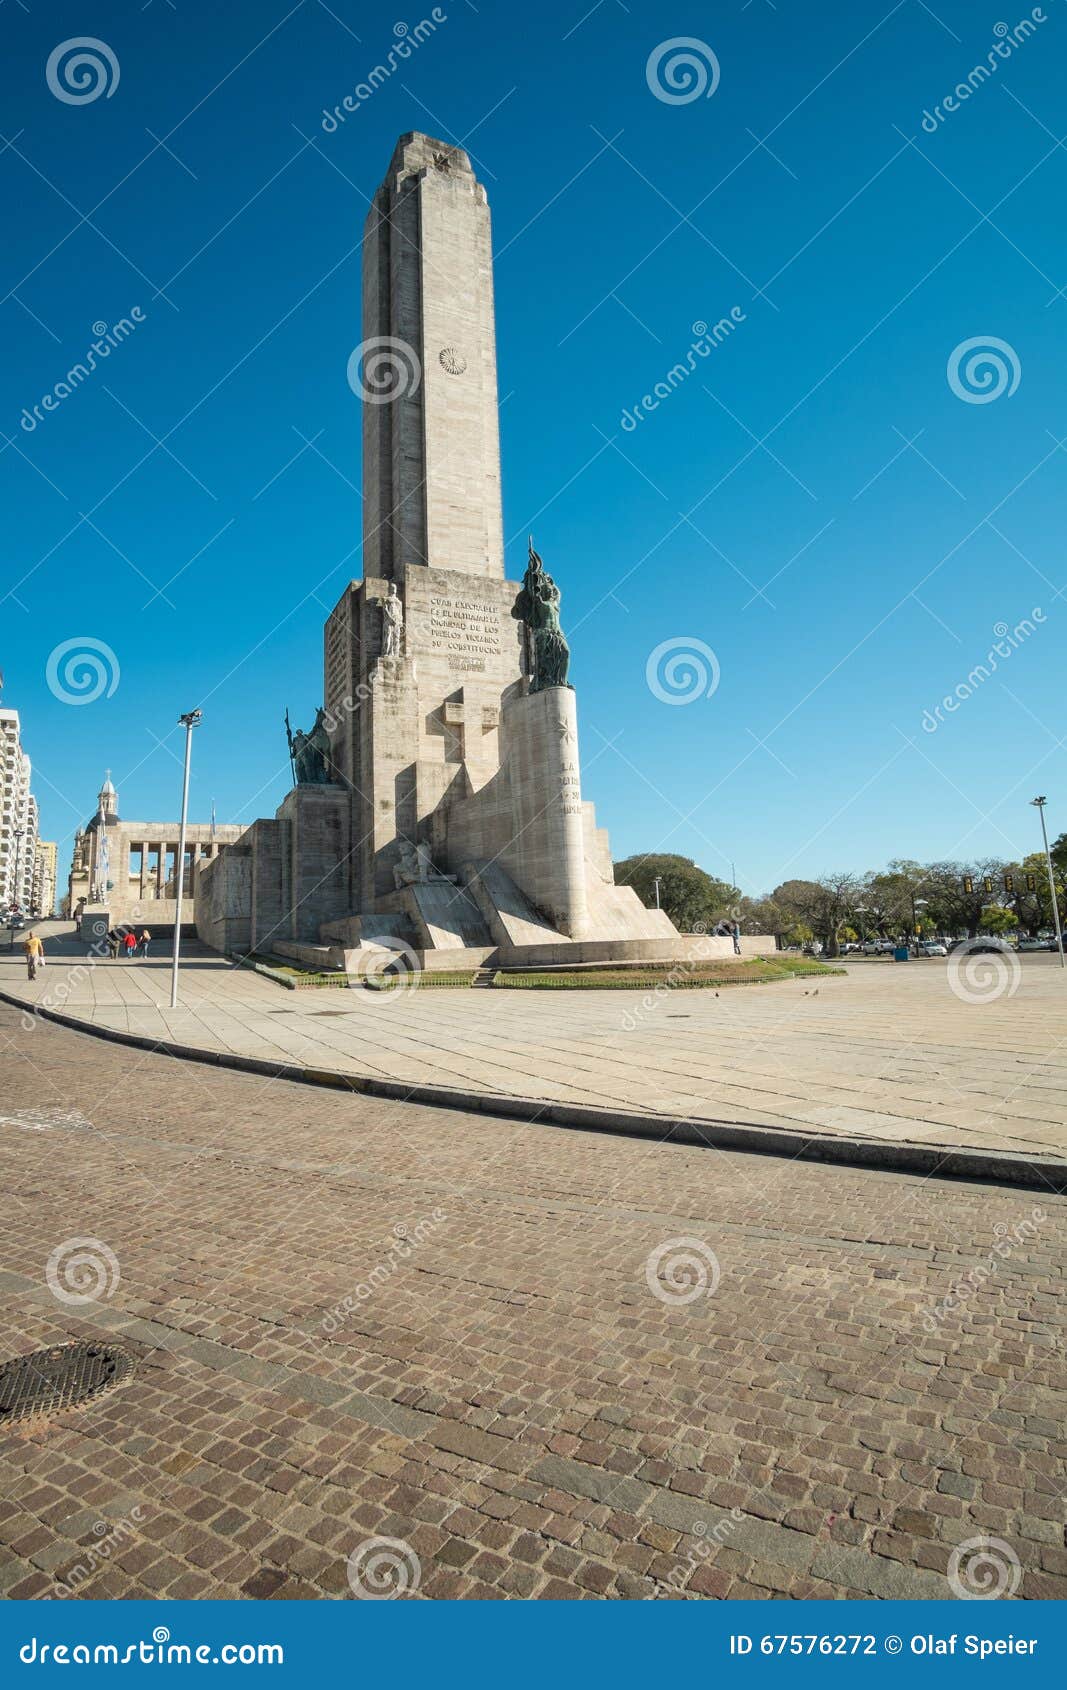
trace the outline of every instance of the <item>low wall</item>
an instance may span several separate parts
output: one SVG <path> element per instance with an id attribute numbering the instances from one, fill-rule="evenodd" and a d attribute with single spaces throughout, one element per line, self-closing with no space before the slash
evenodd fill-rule
<path id="1" fill-rule="evenodd" d="M 694 964 L 735 955 L 732 939 L 712 936 L 680 935 L 673 939 L 652 938 L 625 940 L 582 941 L 559 944 L 538 944 L 499 948 L 495 959 L 501 967 L 550 967 L 579 966 L 587 964 L 680 962 Z M 743 936 L 741 940 L 741 956 L 753 957 L 772 954 L 776 950 L 774 937 Z"/>
<path id="2" fill-rule="evenodd" d="M 231 846 L 198 868 L 195 885 L 195 915 L 197 936 L 205 943 L 221 953 L 246 952 L 250 947 L 250 912 L 251 854 Z M 186 905 L 183 901 L 183 918 L 186 912 Z"/>

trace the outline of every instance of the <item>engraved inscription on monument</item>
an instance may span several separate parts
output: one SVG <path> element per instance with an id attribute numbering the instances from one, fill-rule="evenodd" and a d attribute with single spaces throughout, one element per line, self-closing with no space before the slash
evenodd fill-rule
<path id="1" fill-rule="evenodd" d="M 501 642 L 499 614 L 495 607 L 457 596 L 437 594 L 431 597 L 429 603 L 429 634 L 433 649 L 447 653 L 450 669 L 479 672 L 485 669 L 487 660 L 494 662 L 501 656 Z"/>

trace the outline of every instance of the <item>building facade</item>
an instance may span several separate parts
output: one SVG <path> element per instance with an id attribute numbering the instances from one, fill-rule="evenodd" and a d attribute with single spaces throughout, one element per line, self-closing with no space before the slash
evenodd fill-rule
<path id="1" fill-rule="evenodd" d="M 27 912 L 32 906 L 38 821 L 36 802 L 31 793 L 32 764 L 22 745 L 19 713 L 13 709 L 0 709 L 0 911 L 15 908 Z"/>
<path id="2" fill-rule="evenodd" d="M 141 922 L 150 928 L 173 926 L 176 909 L 180 822 L 128 821 L 120 817 L 118 795 L 108 773 L 98 796 L 96 813 L 75 835 L 65 908 L 75 921 L 88 905 L 107 909 L 112 926 Z M 195 922 L 195 888 L 200 864 L 214 859 L 225 846 L 239 839 L 244 830 L 241 825 L 192 823 L 186 824 L 185 875 L 183 886 L 183 921 Z"/>
<path id="3" fill-rule="evenodd" d="M 48 918 L 54 913 L 57 887 L 57 843 L 38 839 L 36 845 L 31 906 Z"/>

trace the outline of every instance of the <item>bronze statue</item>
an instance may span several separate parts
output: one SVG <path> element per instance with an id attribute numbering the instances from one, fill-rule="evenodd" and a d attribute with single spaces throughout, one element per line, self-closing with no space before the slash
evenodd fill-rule
<path id="1" fill-rule="evenodd" d="M 512 609 L 512 616 L 525 623 L 531 692 L 568 685 L 569 646 L 560 626 L 559 609 L 561 594 L 553 579 L 543 568 L 543 561 L 534 548 L 531 534 L 529 544 L 529 558 L 522 589 Z"/>
<path id="2" fill-rule="evenodd" d="M 330 740 L 324 722 L 325 710 L 319 707 L 313 728 L 308 734 L 298 728 L 294 733 L 291 729 L 287 710 L 285 720 L 293 776 L 295 785 L 331 784 Z"/>

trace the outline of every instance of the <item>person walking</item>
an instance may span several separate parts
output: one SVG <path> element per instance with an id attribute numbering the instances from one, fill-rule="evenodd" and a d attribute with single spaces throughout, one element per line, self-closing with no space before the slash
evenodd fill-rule
<path id="1" fill-rule="evenodd" d="M 140 936 L 140 944 L 142 957 L 147 959 L 151 940 L 151 934 L 145 927 Z"/>
<path id="2" fill-rule="evenodd" d="M 108 952 L 111 960 L 117 960 L 119 952 L 121 937 L 116 929 L 110 929 L 107 936 Z"/>
<path id="3" fill-rule="evenodd" d="M 123 941 L 127 959 L 132 960 L 135 954 L 137 945 L 137 939 L 134 931 L 131 927 L 126 933 Z"/>
<path id="4" fill-rule="evenodd" d="M 36 932 L 30 931 L 23 942 L 24 951 L 26 956 L 28 980 L 32 981 L 36 979 L 39 962 L 43 960 L 43 944 Z"/>
<path id="5" fill-rule="evenodd" d="M 738 922 L 735 919 L 731 926 L 730 931 L 733 943 L 733 950 L 735 955 L 741 956 L 741 930 Z"/>

